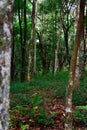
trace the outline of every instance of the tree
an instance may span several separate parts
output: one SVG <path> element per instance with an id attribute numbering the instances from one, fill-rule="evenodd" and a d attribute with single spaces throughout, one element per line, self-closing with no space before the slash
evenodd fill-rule
<path id="1" fill-rule="evenodd" d="M 85 60 L 86 56 L 85 58 L 86 47 L 85 36 L 85 31 L 86 33 L 85 29 L 86 29 L 85 21 L 84 19 L 84 24 L 82 28 L 82 30 L 80 44 L 78 51 L 77 60 L 75 73 L 74 82 L 75 82 L 74 86 L 75 88 L 79 88 L 79 81 L 81 78 L 84 72 L 85 68 L 85 64 L 86 58 Z M 86 16 L 86 11 L 85 9 L 84 16 L 85 18 Z M 77 7 L 77 9 L 78 9 L 78 8 Z"/>
<path id="2" fill-rule="evenodd" d="M 54 70 L 54 76 L 56 74 L 58 67 L 58 52 L 59 46 L 60 38 L 58 37 L 57 46 L 56 44 L 55 53 L 55 57 Z M 59 37 L 61 33 L 61 30 L 60 30 L 58 35 Z"/>
<path id="3" fill-rule="evenodd" d="M 26 0 L 24 0 L 24 11 L 22 12 L 21 5 L 21 2 L 22 1 L 18 0 L 18 14 L 19 22 L 20 32 L 20 36 L 21 50 L 21 67 L 20 76 L 20 80 L 23 81 L 25 80 L 25 59 L 26 45 L 26 39 L 27 27 L 26 14 Z M 22 14 L 23 12 L 24 16 L 24 39 L 23 36 L 23 32 L 22 21 L 23 19 L 22 18 Z"/>
<path id="4" fill-rule="evenodd" d="M 79 0 L 78 5 L 79 3 L 79 10 L 77 20 L 76 35 L 75 34 L 74 46 L 71 60 L 70 65 L 69 77 L 68 81 L 68 85 L 66 95 L 66 117 L 65 126 L 65 130 L 72 130 L 72 94 L 74 86 L 74 81 L 75 73 L 76 65 L 78 50 L 80 44 L 82 32 L 84 19 L 84 13 L 85 1 Z"/>
<path id="5" fill-rule="evenodd" d="M 71 40 L 72 35 L 74 35 L 73 31 L 74 29 L 73 24 L 75 16 L 75 15 L 74 11 L 76 7 L 75 2 L 75 0 L 57 1 L 59 0 L 53 1 L 55 0 L 43 0 L 39 5 L 38 15 L 39 19 L 38 29 L 39 35 L 41 32 L 42 38 L 43 49 L 44 48 L 46 48 L 46 58 L 44 55 L 46 62 L 45 61 L 46 65 L 45 64 L 47 71 L 46 69 L 47 73 L 49 70 L 54 73 L 55 73 L 57 69 L 61 70 L 66 67 L 69 68 L 70 58 L 71 57 L 72 43 L 73 40 Z M 58 46 L 58 50 L 57 48 L 57 44 L 59 44 Z M 60 31 L 61 29 L 61 33 L 59 36 Z M 49 48 L 48 50 L 48 46 L 49 44 Z M 60 41 L 59 43 L 57 42 Z M 72 33 L 71 31 L 72 29 Z"/>
<path id="6" fill-rule="evenodd" d="M 11 38 L 12 17 L 12 9 L 14 1 L 13 0 L 9 1 L 11 0 L 1 0 L 0 3 L 0 19 L 1 17 L 0 24 L 0 130 L 8 130 L 9 124 L 9 115 L 8 111 L 9 107 L 9 89 L 10 73 L 10 67 L 11 51 L 11 44 L 12 36 Z"/>
<path id="7" fill-rule="evenodd" d="M 42 42 L 43 38 L 42 40 L 42 34 L 37 31 L 37 35 L 39 40 L 39 45 L 40 53 L 42 64 L 42 73 L 43 75 L 46 74 L 46 55 L 45 50 L 43 44 L 43 40 Z"/>
<path id="8" fill-rule="evenodd" d="M 81 42 L 79 50 L 80 54 L 79 52 L 79 63 L 80 61 L 79 69 L 80 77 L 84 74 L 85 70 L 85 66 L 86 56 L 86 45 L 87 31 L 87 7 L 85 3 L 85 14 L 84 15 L 85 19 L 84 24 L 83 31 L 81 39 Z"/>
<path id="9" fill-rule="evenodd" d="M 72 14 L 73 10 L 75 10 L 75 6 L 74 3 L 75 5 L 75 0 L 65 0 L 67 1 L 62 1 L 61 7 L 60 10 L 60 15 L 61 13 L 60 17 L 62 25 L 64 35 L 64 39 L 66 50 L 66 58 L 69 65 L 70 65 L 70 61 L 69 48 L 69 34 L 70 28 L 71 28 L 74 21 L 75 16 L 73 15 Z"/>
<path id="10" fill-rule="evenodd" d="M 28 80 L 29 82 L 32 76 L 33 68 L 32 63 L 33 65 L 33 48 L 35 40 L 35 23 L 36 25 L 35 21 L 36 23 L 35 17 L 36 19 L 36 4 L 37 0 L 32 0 L 34 1 L 30 3 L 32 3 L 32 14 L 31 15 L 32 23 L 31 27 L 32 25 L 31 30 L 31 32 L 29 46 L 29 57 L 28 61 L 29 59 L 28 64 Z"/>
<path id="11" fill-rule="evenodd" d="M 12 46 L 12 57 L 14 57 L 12 62 L 11 65 L 12 66 L 11 73 L 12 74 L 14 75 L 14 79 L 13 77 L 14 81 L 15 79 L 19 79 L 22 83 L 23 82 L 26 80 L 28 61 L 28 43 L 30 38 L 30 34 L 31 26 L 30 27 L 31 21 L 30 15 L 31 7 L 31 3 L 30 5 L 29 1 L 25 0 L 15 0 L 14 7 L 13 25 L 13 38 L 14 40 Z M 14 70 L 14 74 L 13 72 Z M 16 62 L 13 62 L 14 61 Z"/>
<path id="12" fill-rule="evenodd" d="M 15 48 L 14 35 L 14 27 L 13 29 L 13 34 L 12 32 L 13 38 L 12 43 L 11 56 L 11 80 L 14 81 L 15 77 Z"/>

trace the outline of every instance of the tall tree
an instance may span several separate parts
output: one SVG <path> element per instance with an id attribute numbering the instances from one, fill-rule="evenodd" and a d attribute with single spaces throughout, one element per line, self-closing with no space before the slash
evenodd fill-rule
<path id="1" fill-rule="evenodd" d="M 81 38 L 80 45 L 78 51 L 77 61 L 76 65 L 76 69 L 75 73 L 74 82 L 75 82 L 74 85 L 75 88 L 79 88 L 79 81 L 81 77 L 84 72 L 85 60 L 85 47 L 86 49 L 85 43 L 84 30 L 85 25 L 84 27 L 83 25 Z"/>
<path id="2" fill-rule="evenodd" d="M 74 3 L 75 5 L 75 0 L 65 0 L 67 1 L 62 1 L 61 7 L 60 10 L 60 17 L 63 30 L 64 35 L 64 39 L 66 50 L 66 59 L 69 65 L 70 65 L 70 61 L 69 46 L 69 34 L 70 28 L 71 28 L 74 21 L 74 17 L 76 16 L 72 15 L 72 10 L 75 10 L 75 6 Z"/>
<path id="3" fill-rule="evenodd" d="M 36 74 L 36 38 L 35 36 L 34 43 L 34 65 L 33 72 L 35 76 Z M 37 1 L 36 4 L 35 7 L 36 5 L 35 16 L 35 27 L 36 29 L 37 20 L 36 16 L 37 18 Z"/>
<path id="4" fill-rule="evenodd" d="M 57 37 L 58 41 L 57 39 L 57 44 L 55 50 L 55 56 L 54 69 L 54 76 L 56 74 L 58 67 L 58 52 L 60 39 L 59 37 L 61 33 L 61 30 L 59 30 L 58 39 Z"/>
<path id="5" fill-rule="evenodd" d="M 11 51 L 11 42 L 12 38 L 11 35 L 12 19 L 12 9 L 14 1 L 12 0 L 0 0 L 0 19 L 1 17 L 0 24 L 0 130 L 8 130 L 9 124 L 9 115 L 8 111 L 9 107 L 9 88 L 10 72 L 10 67 Z"/>
<path id="6" fill-rule="evenodd" d="M 77 20 L 77 24 L 76 33 L 75 37 L 74 44 L 73 52 L 70 64 L 70 70 L 69 74 L 68 85 L 66 95 L 66 117 L 65 126 L 65 130 L 72 130 L 72 94 L 74 86 L 74 81 L 75 73 L 76 65 L 78 50 L 80 43 L 81 37 L 83 26 L 84 18 L 84 14 L 85 0 L 84 1 L 80 0 L 79 0 L 78 5 L 79 3 L 79 10 Z"/>
<path id="7" fill-rule="evenodd" d="M 20 32 L 20 36 L 21 50 L 21 67 L 20 76 L 20 80 L 23 81 L 25 80 L 25 59 L 26 45 L 26 39 L 27 27 L 26 14 L 26 0 L 24 0 L 24 12 L 23 10 L 24 18 L 24 37 L 23 39 L 23 34 L 22 21 L 23 23 L 22 18 L 22 13 L 21 6 L 21 2 L 22 1 L 18 0 L 18 14 L 19 22 Z"/>
<path id="8" fill-rule="evenodd" d="M 23 50 L 22 52 L 23 46 L 23 39 L 22 26 L 22 18 L 21 20 L 22 16 L 21 17 L 22 13 L 20 5 L 20 3 L 21 5 L 20 0 L 18 0 L 18 17 L 19 23 L 20 33 L 20 37 L 21 51 L 21 58 L 20 62 L 21 60 L 21 65 L 20 78 L 21 82 L 23 80 L 23 76 L 25 76 L 21 73 L 23 73 L 23 67 L 22 69 L 23 65 L 23 58 L 22 60 L 23 54 Z"/>
<path id="9" fill-rule="evenodd" d="M 12 32 L 13 36 L 12 46 L 11 57 L 11 80 L 13 81 L 15 78 L 15 48 L 14 35 L 14 28 L 13 30 L 13 34 Z"/>
<path id="10" fill-rule="evenodd" d="M 26 57 L 25 58 L 26 55 L 26 41 L 27 35 L 26 37 L 27 31 L 27 25 L 26 12 L 26 0 L 24 0 L 24 38 L 22 39 L 23 41 L 22 49 L 21 52 L 22 50 L 21 59 L 21 73 L 20 77 L 21 81 L 25 81 L 25 74 L 26 68 L 25 70 L 26 63 L 25 65 L 26 61 L 26 58 L 25 60 Z"/>
<path id="11" fill-rule="evenodd" d="M 86 48 L 85 37 L 85 30 L 86 28 L 85 23 L 85 19 L 84 21 L 84 25 L 82 29 L 81 37 L 80 46 L 79 46 L 77 59 L 76 68 L 75 74 L 74 81 L 75 82 L 74 87 L 77 88 L 79 87 L 79 81 L 84 72 L 85 68 L 85 52 Z M 85 18 L 86 16 L 86 11 L 85 9 L 84 16 Z M 78 9 L 78 8 L 77 7 L 77 9 Z"/>
<path id="12" fill-rule="evenodd" d="M 35 40 L 35 25 L 36 19 L 35 21 L 36 13 L 36 4 L 37 0 L 32 0 L 34 1 L 30 3 L 32 3 L 32 14 L 31 15 L 32 23 L 31 27 L 32 25 L 31 30 L 31 32 L 29 46 L 29 57 L 28 61 L 29 59 L 28 64 L 28 81 L 31 79 L 33 70 L 33 64 L 32 66 L 33 62 L 33 48 Z"/>
<path id="13" fill-rule="evenodd" d="M 43 45 L 43 41 L 41 40 L 43 40 L 41 32 L 38 32 L 37 30 L 37 34 L 39 41 L 39 45 L 40 53 L 42 64 L 42 75 L 46 74 L 46 55 L 45 50 Z"/>
<path id="14" fill-rule="evenodd" d="M 79 68 L 80 72 L 79 70 L 80 76 L 81 77 L 82 76 L 85 70 L 85 66 L 86 56 L 86 46 L 87 32 L 87 6 L 85 3 L 85 12 L 84 16 L 85 18 L 83 30 L 83 34 L 82 34 L 80 47 L 79 52 L 80 52 L 79 57 L 79 61 L 80 63 Z"/>

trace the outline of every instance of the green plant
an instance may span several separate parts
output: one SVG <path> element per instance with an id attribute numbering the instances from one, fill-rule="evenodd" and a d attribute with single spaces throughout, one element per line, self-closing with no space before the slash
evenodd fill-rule
<path id="1" fill-rule="evenodd" d="M 30 107 L 31 105 L 29 112 L 30 117 L 33 118 L 33 119 L 36 123 L 48 125 L 48 124 L 52 123 L 52 118 L 53 114 L 48 115 L 50 114 L 46 114 L 48 113 L 44 110 L 43 105 L 43 100 L 42 95 L 38 94 L 34 94 L 36 95 L 33 95 L 31 99 L 31 102 Z"/>
<path id="2" fill-rule="evenodd" d="M 26 130 L 26 126 L 23 124 L 21 124 L 21 130 Z"/>
<path id="3" fill-rule="evenodd" d="M 38 106 L 37 106 L 33 108 L 32 108 L 30 112 L 31 116 L 36 123 L 41 124 L 48 125 L 52 123 L 52 117 L 55 115 L 51 114 L 47 114 L 47 113 L 42 107 Z"/>
<path id="4" fill-rule="evenodd" d="M 43 124 L 47 125 L 51 123 L 52 123 L 52 119 L 55 115 L 55 113 L 51 113 L 49 114 L 44 107 L 45 100 L 44 99 L 48 98 L 49 102 L 53 101 L 54 97 L 57 96 L 58 96 L 60 100 L 60 96 L 64 101 L 65 97 L 65 93 L 67 84 L 68 74 L 68 72 L 64 71 L 60 72 L 56 72 L 58 73 L 54 76 L 51 74 L 50 73 L 46 75 L 42 76 L 43 75 L 38 75 L 31 80 L 30 82 L 26 82 L 22 83 L 17 81 L 11 83 L 11 89 L 10 108 L 12 113 L 11 114 L 12 118 L 11 116 L 11 126 L 14 126 L 16 123 L 18 119 L 18 115 L 19 116 L 25 117 L 26 121 L 29 123 L 34 125 L 34 123 L 39 124 Z M 73 104 L 76 105 L 81 105 L 77 107 L 79 109 L 74 111 L 74 120 L 86 125 L 87 119 L 86 115 L 87 115 L 85 112 L 87 111 L 87 106 L 81 106 L 86 104 L 87 105 L 87 76 L 85 75 L 83 76 L 85 76 L 80 82 L 80 86 L 81 86 L 78 91 L 76 90 L 74 90 L 73 97 Z M 15 112 L 17 116 L 15 119 Z M 48 92 L 48 95 L 45 93 Z M 47 95 L 48 97 L 46 97 Z"/>
<path id="5" fill-rule="evenodd" d="M 78 106 L 75 108 L 82 110 L 86 110 L 87 112 L 87 105 L 85 106 Z"/>
<path id="6" fill-rule="evenodd" d="M 84 112 L 79 110 L 74 110 L 73 113 L 73 118 L 75 122 L 78 122 L 82 125 L 87 126 L 87 114 L 86 113 L 82 113 Z"/>
<path id="7" fill-rule="evenodd" d="M 14 116 L 11 112 L 10 117 L 10 122 L 9 126 L 10 128 L 16 125 L 17 120 L 16 119 L 15 114 Z"/>

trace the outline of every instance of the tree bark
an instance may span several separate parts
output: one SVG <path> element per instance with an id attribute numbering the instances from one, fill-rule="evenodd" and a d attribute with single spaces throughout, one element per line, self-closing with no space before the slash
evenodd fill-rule
<path id="1" fill-rule="evenodd" d="M 77 26 L 76 33 L 75 37 L 74 44 L 73 52 L 70 64 L 70 69 L 68 82 L 68 86 L 66 92 L 66 115 L 65 126 L 65 130 L 72 130 L 72 94 L 74 86 L 74 79 L 75 75 L 76 63 L 77 58 L 78 50 L 80 44 L 82 32 L 83 25 L 84 19 L 84 13 L 85 1 L 79 0 L 79 10 L 77 22 Z"/>
<path id="2" fill-rule="evenodd" d="M 57 40 L 55 52 L 55 57 L 54 70 L 54 76 L 56 74 L 58 67 L 58 52 L 60 39 L 61 30 L 60 29 L 58 34 L 57 38 L 58 36 Z"/>
<path id="3" fill-rule="evenodd" d="M 9 91 L 10 75 L 10 69 L 11 53 L 11 43 L 12 37 L 11 33 L 13 32 L 11 32 L 12 26 L 12 10 L 14 1 L 13 0 L 9 1 L 11 0 L 1 0 L 0 3 L 0 19 L 1 17 L 0 22 L 0 130 L 8 130 L 9 126 L 9 115 L 8 111 L 9 107 Z"/>
<path id="4" fill-rule="evenodd" d="M 52 64 L 53 64 L 52 67 L 52 72 L 55 76 L 55 72 L 57 67 L 56 65 L 58 64 L 56 64 L 57 62 L 57 56 L 56 58 L 57 54 L 57 46 L 58 42 L 57 39 L 58 41 L 57 36 L 58 38 L 57 32 L 58 32 L 57 28 L 58 24 L 57 26 L 58 21 L 57 14 L 57 10 L 55 6 L 55 11 L 53 12 L 52 17 L 54 19 L 53 26 L 53 34 L 52 41 L 53 39 L 52 43 L 53 41 L 52 53 L 53 51 L 52 58 L 53 56 L 52 61 L 53 59 Z M 56 63 L 55 62 L 56 59 Z M 55 67 L 56 66 L 56 69 Z"/>

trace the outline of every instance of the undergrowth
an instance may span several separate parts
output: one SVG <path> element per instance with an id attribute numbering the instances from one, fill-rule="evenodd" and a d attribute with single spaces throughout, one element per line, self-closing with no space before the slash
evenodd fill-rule
<path id="1" fill-rule="evenodd" d="M 52 74 L 48 74 L 44 76 L 40 75 L 36 76 L 29 82 L 20 83 L 19 81 L 15 81 L 11 83 L 10 98 L 10 105 L 11 121 L 10 126 L 19 125 L 21 124 L 21 122 L 19 118 L 18 121 L 14 118 L 17 118 L 17 115 L 20 115 L 20 117 L 25 117 L 28 119 L 28 123 L 31 125 L 33 125 L 36 121 L 36 123 L 41 124 L 48 125 L 53 123 L 53 122 L 52 118 L 55 117 L 55 113 L 48 114 L 50 113 L 44 109 L 44 104 L 46 100 L 45 98 L 48 94 L 49 100 L 50 103 L 56 95 L 57 96 L 58 96 L 64 100 L 64 104 L 65 104 L 66 86 L 67 88 L 68 80 L 68 72 L 64 71 L 62 72 L 58 72 L 54 77 Z M 85 76 L 80 82 L 80 86 L 78 90 L 74 90 L 73 95 L 73 104 L 76 105 L 87 105 L 87 77 Z M 83 119 L 83 115 L 79 113 L 79 110 L 75 110 L 77 111 L 74 111 L 74 116 L 76 120 L 79 118 Z M 22 121 L 22 123 L 21 127 L 25 128 Z M 23 120 L 26 122 L 26 121 L 24 118 Z M 15 113 L 17 114 L 14 114 Z"/>

